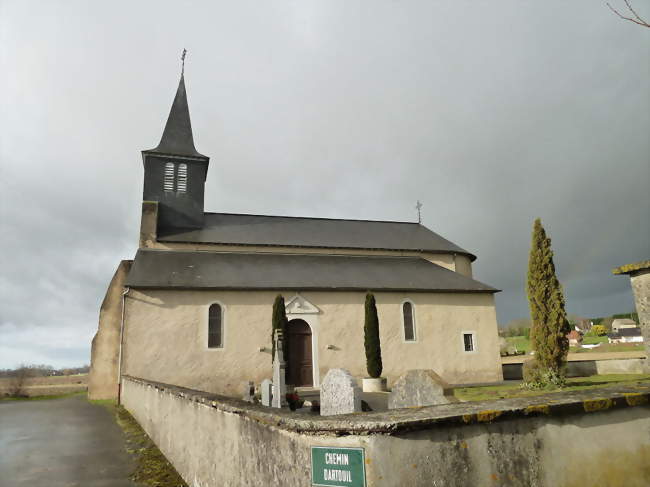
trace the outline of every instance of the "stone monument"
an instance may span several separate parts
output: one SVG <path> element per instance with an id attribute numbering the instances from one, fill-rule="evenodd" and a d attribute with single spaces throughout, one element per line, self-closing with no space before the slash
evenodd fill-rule
<path id="1" fill-rule="evenodd" d="M 344 414 L 359 412 L 362 410 L 361 401 L 361 391 L 355 378 L 346 369 L 330 369 L 325 376 L 321 385 L 320 396 L 320 414 L 324 416 Z"/>
<path id="2" fill-rule="evenodd" d="M 271 404 L 273 393 L 272 391 L 273 385 L 272 381 L 269 379 L 264 379 L 261 384 L 261 401 L 262 405 L 267 406 L 271 406 Z"/>
<path id="3" fill-rule="evenodd" d="M 273 391 L 271 403 L 272 407 L 280 408 L 287 405 L 286 396 L 286 364 L 283 357 L 283 330 L 275 329 L 275 354 L 273 364 Z"/>
<path id="4" fill-rule="evenodd" d="M 242 400 L 246 401 L 247 402 L 254 402 L 255 390 L 255 386 L 254 382 L 250 381 L 243 383 L 243 393 Z"/>
<path id="5" fill-rule="evenodd" d="M 432 370 L 426 369 L 420 369 L 416 370 L 410 370 L 401 376 L 394 384 L 388 398 L 388 408 L 393 409 L 434 405 L 445 404 L 458 401 L 453 394 L 453 388 Z"/>

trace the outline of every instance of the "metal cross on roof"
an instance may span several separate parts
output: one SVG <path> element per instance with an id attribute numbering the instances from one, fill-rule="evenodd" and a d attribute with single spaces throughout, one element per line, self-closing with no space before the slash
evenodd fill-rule
<path id="1" fill-rule="evenodd" d="M 184 48 L 182 52 L 181 60 L 182 62 L 182 75 L 184 75 L 184 69 L 185 59 L 187 51 L 185 48 Z"/>
<path id="2" fill-rule="evenodd" d="M 421 209 L 423 206 L 422 204 L 418 199 L 415 208 L 417 209 L 418 215 L 418 222 L 420 225 L 421 221 Z"/>

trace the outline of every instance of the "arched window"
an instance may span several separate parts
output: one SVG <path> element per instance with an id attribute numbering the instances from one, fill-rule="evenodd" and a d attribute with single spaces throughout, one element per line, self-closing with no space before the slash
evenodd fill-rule
<path id="1" fill-rule="evenodd" d="M 218 304 L 214 303 L 209 307 L 208 320 L 208 348 L 223 348 L 223 318 L 222 307 Z"/>
<path id="2" fill-rule="evenodd" d="M 176 188 L 177 192 L 181 193 L 185 193 L 187 190 L 187 165 L 183 163 L 179 164 L 176 184 Z"/>
<path id="3" fill-rule="evenodd" d="M 416 341 L 416 331 L 414 315 L 414 307 L 412 303 L 408 301 L 405 301 L 402 306 L 403 317 L 404 333 L 404 337 L 405 341 L 410 342 Z"/>
<path id="4" fill-rule="evenodd" d="M 163 183 L 164 191 L 174 191 L 174 164 L 170 162 L 165 163 L 164 176 L 164 181 Z"/>

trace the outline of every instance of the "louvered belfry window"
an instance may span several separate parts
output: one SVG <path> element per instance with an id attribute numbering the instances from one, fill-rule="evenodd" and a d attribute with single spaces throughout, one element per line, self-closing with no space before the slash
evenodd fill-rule
<path id="1" fill-rule="evenodd" d="M 177 180 L 176 178 L 177 183 L 176 188 L 177 192 L 181 193 L 185 193 L 187 189 L 187 165 L 183 163 L 178 165 Z"/>
<path id="2" fill-rule="evenodd" d="M 171 162 L 166 162 L 164 170 L 164 176 L 163 185 L 164 191 L 168 192 L 187 193 L 187 183 L 188 171 L 187 164 L 183 163 L 179 164 L 175 164 Z"/>
<path id="3" fill-rule="evenodd" d="M 168 162 L 165 164 L 164 177 L 164 191 L 174 191 L 175 168 L 173 163 Z"/>

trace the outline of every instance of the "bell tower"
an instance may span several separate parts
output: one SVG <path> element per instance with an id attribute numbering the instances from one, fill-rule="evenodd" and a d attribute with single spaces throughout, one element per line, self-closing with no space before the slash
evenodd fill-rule
<path id="1" fill-rule="evenodd" d="M 183 69 L 175 97 L 160 142 L 156 148 L 142 151 L 144 170 L 144 178 L 143 201 L 158 201 L 158 219 L 157 226 L 159 230 L 202 228 L 204 223 L 204 199 L 205 183 L 209 162 L 209 157 L 202 155 L 195 149 L 190 119 Z"/>

